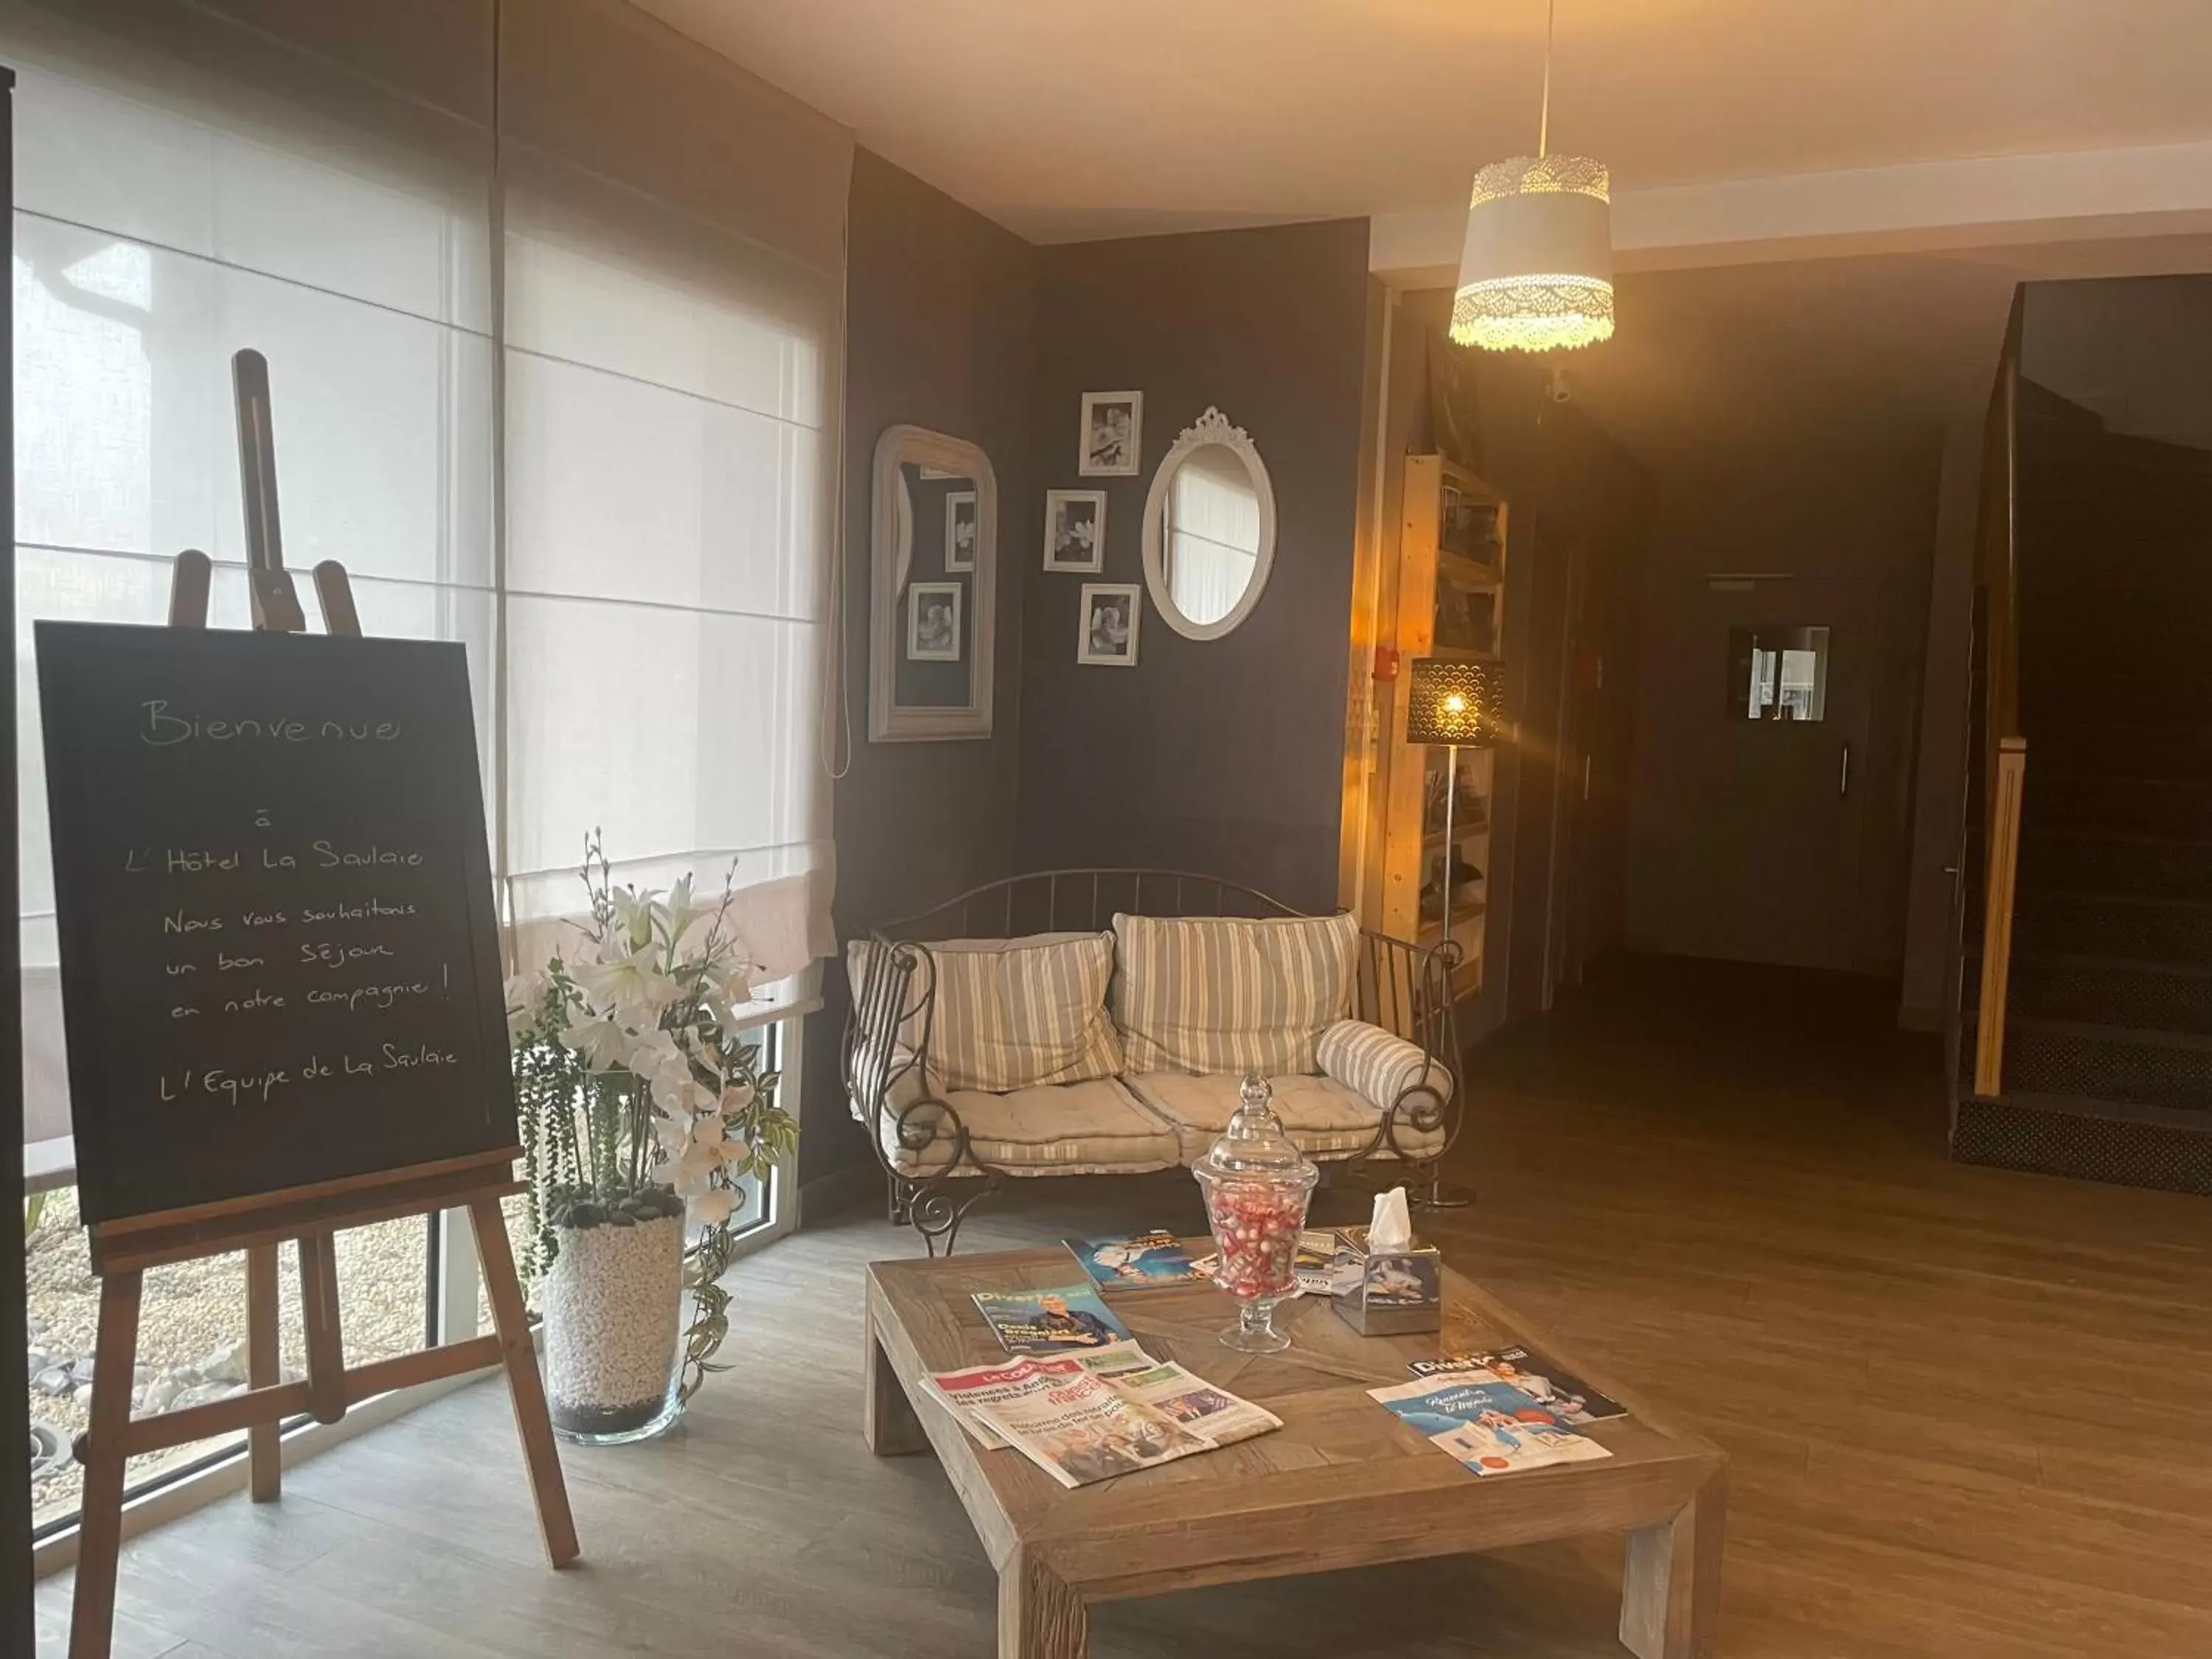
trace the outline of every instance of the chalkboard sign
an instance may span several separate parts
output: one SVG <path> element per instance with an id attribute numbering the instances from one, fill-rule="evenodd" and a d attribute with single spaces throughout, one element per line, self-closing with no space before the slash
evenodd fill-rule
<path id="1" fill-rule="evenodd" d="M 514 1146 L 516 1133 L 493 891 L 465 654 L 460 644 L 40 622 L 35 633 L 82 1214 L 99 1221 L 245 1196 Z"/>

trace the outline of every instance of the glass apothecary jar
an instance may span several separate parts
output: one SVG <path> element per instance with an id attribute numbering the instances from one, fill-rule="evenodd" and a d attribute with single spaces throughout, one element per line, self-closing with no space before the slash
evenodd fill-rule
<path id="1" fill-rule="evenodd" d="M 1289 1138 L 1271 1107 L 1272 1089 L 1258 1074 L 1247 1073 L 1241 1088 L 1241 1103 L 1223 1133 L 1193 1169 L 1205 1194 L 1210 1226 L 1218 1254 L 1215 1280 L 1240 1304 L 1238 1321 L 1222 1333 L 1224 1345 L 1243 1352 L 1277 1352 L 1290 1346 L 1290 1339 L 1275 1323 L 1277 1309 L 1296 1294 L 1295 1264 L 1298 1238 L 1320 1172 Z"/>

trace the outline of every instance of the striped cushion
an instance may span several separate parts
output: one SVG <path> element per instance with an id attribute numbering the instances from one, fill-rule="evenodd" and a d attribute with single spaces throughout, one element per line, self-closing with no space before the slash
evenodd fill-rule
<path id="1" fill-rule="evenodd" d="M 1334 1024 L 1322 1033 L 1316 1048 L 1318 1067 L 1326 1076 L 1349 1087 L 1379 1109 L 1389 1109 L 1407 1088 L 1425 1078 L 1442 1100 L 1449 1100 L 1454 1085 L 1451 1075 L 1443 1066 L 1429 1060 L 1420 1046 L 1366 1022 L 1349 1018 Z"/>
<path id="2" fill-rule="evenodd" d="M 1213 918 L 1167 920 L 1116 914 L 1114 922 L 1117 950 L 1110 1006 L 1122 1035 L 1129 1072 L 1314 1073 L 1320 1032 L 1350 1012 L 1358 925 L 1352 916 L 1257 920 Z"/>
<path id="3" fill-rule="evenodd" d="M 924 945 L 935 975 L 934 1006 L 927 1030 L 931 1088 L 940 1095 L 957 1089 L 1002 1091 L 1115 1076 L 1121 1070 L 1121 1048 L 1105 1004 L 1113 962 L 1114 936 L 1099 933 L 1041 935 L 1018 939 L 938 941 Z M 921 1042 L 923 1017 L 918 985 L 908 993 L 910 1012 L 896 1033 L 896 1042 L 909 1049 Z M 854 986 L 864 984 L 871 954 L 884 947 L 871 940 L 855 940 L 848 955 Z"/>

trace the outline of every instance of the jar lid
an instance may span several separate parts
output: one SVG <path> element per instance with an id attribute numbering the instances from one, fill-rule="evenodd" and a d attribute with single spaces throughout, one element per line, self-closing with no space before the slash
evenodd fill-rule
<path id="1" fill-rule="evenodd" d="M 1255 1072 L 1246 1073 L 1240 1089 L 1241 1102 L 1224 1130 L 1194 1168 L 1194 1174 L 1213 1179 L 1235 1176 L 1299 1181 L 1310 1185 L 1318 1180 L 1319 1171 L 1291 1139 L 1271 1106 L 1272 1087 Z"/>

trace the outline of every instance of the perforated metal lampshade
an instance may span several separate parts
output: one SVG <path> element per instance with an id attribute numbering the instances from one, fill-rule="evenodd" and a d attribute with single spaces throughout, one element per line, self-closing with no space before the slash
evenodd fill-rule
<path id="1" fill-rule="evenodd" d="M 1408 665 L 1407 742 L 1415 744 L 1485 747 L 1495 745 L 1505 723 L 1504 665 L 1492 662 L 1476 663 L 1430 657 L 1412 659 Z"/>
<path id="2" fill-rule="evenodd" d="M 1608 169 L 1586 156 L 1515 157 L 1482 168 L 1472 193 L 1449 334 L 1457 343 L 1493 349 L 1545 350 L 1587 345 L 1610 338 L 1614 331 Z"/>

